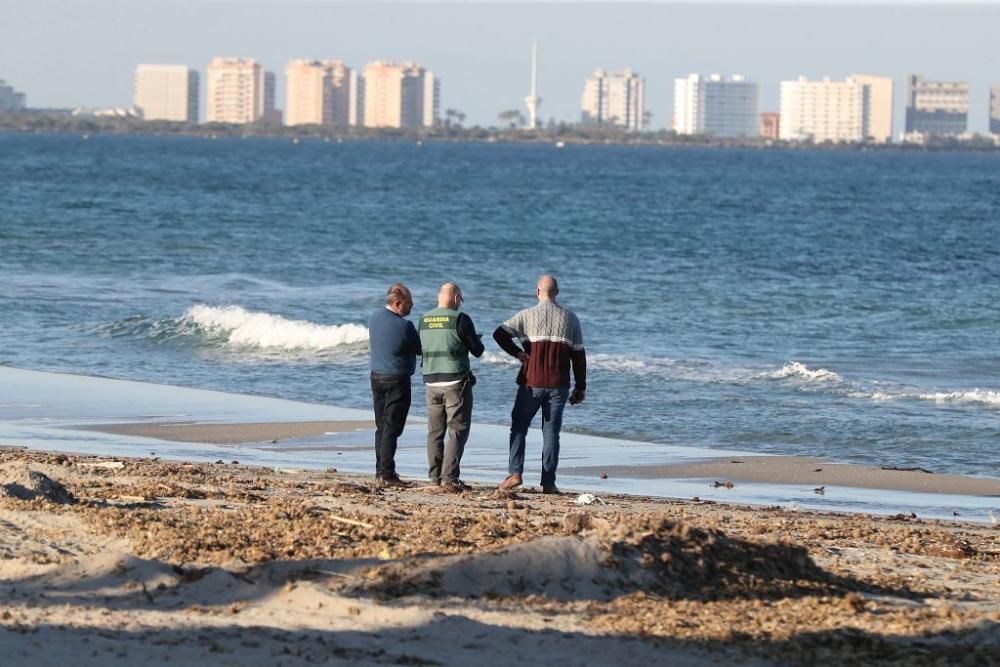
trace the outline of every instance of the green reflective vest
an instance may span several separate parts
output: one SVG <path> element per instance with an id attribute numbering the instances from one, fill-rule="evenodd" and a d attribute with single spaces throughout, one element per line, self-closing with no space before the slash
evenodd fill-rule
<path id="1" fill-rule="evenodd" d="M 423 375 L 464 373 L 469 371 L 470 367 L 468 346 L 461 339 L 457 331 L 457 323 L 459 311 L 446 308 L 437 308 L 426 313 L 420 318 L 419 329 L 422 352 L 422 371 Z"/>

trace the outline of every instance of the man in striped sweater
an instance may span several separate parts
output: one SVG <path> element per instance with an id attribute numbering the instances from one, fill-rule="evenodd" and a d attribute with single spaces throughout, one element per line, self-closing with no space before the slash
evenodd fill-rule
<path id="1" fill-rule="evenodd" d="M 509 458 L 509 476 L 499 485 L 503 490 L 521 486 L 527 433 L 535 414 L 541 409 L 543 442 L 541 484 L 544 493 L 560 493 L 555 483 L 559 452 L 559 437 L 565 403 L 578 404 L 586 398 L 586 361 L 581 326 L 575 314 L 559 305 L 555 299 L 559 292 L 557 281 L 552 275 L 542 275 L 536 285 L 537 305 L 517 313 L 494 331 L 494 338 L 501 348 L 522 362 L 522 369 L 518 376 L 519 387 L 512 412 Z M 575 387 L 570 391 L 571 370 Z"/>

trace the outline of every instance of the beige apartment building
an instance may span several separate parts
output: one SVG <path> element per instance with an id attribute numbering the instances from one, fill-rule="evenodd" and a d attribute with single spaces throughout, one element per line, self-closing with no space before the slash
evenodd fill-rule
<path id="1" fill-rule="evenodd" d="M 376 61 L 366 65 L 363 81 L 363 118 L 365 127 L 409 128 L 435 125 L 439 116 L 440 85 L 433 73 L 414 63 L 399 63 L 384 61 Z"/>
<path id="2" fill-rule="evenodd" d="M 776 112 L 761 112 L 759 115 L 759 136 L 764 139 L 771 140 L 778 140 L 780 137 L 780 114 Z"/>
<path id="3" fill-rule="evenodd" d="M 851 74 L 849 78 L 867 87 L 866 114 L 866 139 L 878 143 L 887 143 L 892 140 L 894 123 L 893 115 L 894 109 L 894 84 L 891 78 L 860 74 Z"/>
<path id="4" fill-rule="evenodd" d="M 199 91 L 200 79 L 197 71 L 182 65 L 141 64 L 136 67 L 134 78 L 134 105 L 141 109 L 144 120 L 160 120 L 193 123 L 197 123 L 199 116 Z"/>
<path id="5" fill-rule="evenodd" d="M 304 125 L 344 126 L 356 124 L 358 90 L 356 73 L 341 61 L 335 60 L 299 60 L 290 61 L 286 68 L 287 100 L 285 114 L 285 125 Z"/>
<path id="6" fill-rule="evenodd" d="M 780 82 L 780 122 L 779 135 L 782 140 L 793 141 L 837 142 L 890 141 L 892 132 L 892 83 L 890 79 L 865 75 L 838 81 L 829 79 L 811 80 L 801 77 L 797 80 Z"/>
<path id="7" fill-rule="evenodd" d="M 274 117 L 274 83 L 273 74 L 264 70 L 261 64 L 252 59 L 238 58 L 215 58 L 207 67 L 207 89 L 206 122 L 242 124 Z"/>
<path id="8" fill-rule="evenodd" d="M 629 69 L 618 72 L 613 72 L 602 68 L 597 70 L 586 80 L 581 98 L 581 119 L 584 124 L 593 125 L 616 125 L 631 131 L 640 131 L 645 129 L 644 87 L 646 82 L 636 73 Z"/>
<path id="9" fill-rule="evenodd" d="M 990 87 L 989 131 L 991 134 L 1000 134 L 1000 85 Z"/>

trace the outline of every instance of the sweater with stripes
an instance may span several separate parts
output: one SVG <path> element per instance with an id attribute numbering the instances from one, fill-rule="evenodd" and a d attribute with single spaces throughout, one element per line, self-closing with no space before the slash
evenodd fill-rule
<path id="1" fill-rule="evenodd" d="M 518 383 L 540 388 L 569 387 L 571 369 L 576 390 L 586 391 L 586 362 L 581 325 L 575 314 L 553 301 L 541 301 L 536 306 L 520 311 L 495 330 L 494 337 L 499 346 L 512 356 L 517 356 L 522 350 L 530 356 L 518 379 Z M 521 343 L 520 349 L 514 340 Z"/>

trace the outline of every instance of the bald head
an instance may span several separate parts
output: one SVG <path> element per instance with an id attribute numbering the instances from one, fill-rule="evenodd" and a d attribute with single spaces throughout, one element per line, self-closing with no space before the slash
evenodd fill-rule
<path id="1" fill-rule="evenodd" d="M 438 307 L 445 308 L 456 309 L 460 306 L 464 299 L 461 289 L 457 284 L 451 282 L 447 282 L 442 285 L 438 294 Z"/>
<path id="2" fill-rule="evenodd" d="M 550 301 L 554 300 L 559 291 L 557 279 L 553 276 L 547 274 L 540 277 L 536 285 L 536 291 L 539 301 Z"/>

